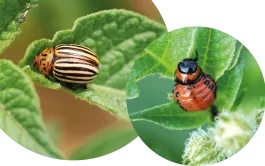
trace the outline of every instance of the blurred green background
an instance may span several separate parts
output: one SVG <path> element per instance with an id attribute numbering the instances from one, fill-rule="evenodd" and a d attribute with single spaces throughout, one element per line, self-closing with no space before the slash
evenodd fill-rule
<path id="1" fill-rule="evenodd" d="M 4 53 L 0 58 L 12 60 L 16 65 L 22 57 L 23 57 L 27 47 L 32 42 L 44 38 L 52 39 L 54 34 L 58 31 L 72 28 L 74 22 L 77 18 L 96 12 L 107 9 L 126 9 L 131 10 L 163 23 L 163 21 L 159 12 L 151 0 L 113 0 L 109 1 L 103 0 L 40 0 L 37 7 L 32 9 L 27 15 L 25 23 L 20 25 L 21 33 Z M 39 95 L 44 118 L 46 126 L 51 136 L 56 143 L 57 146 L 65 156 L 69 155 L 77 148 L 81 146 L 88 140 L 92 140 L 97 133 L 108 128 L 113 128 L 114 131 L 121 126 L 126 126 L 130 129 L 132 128 L 130 122 L 120 122 L 115 117 L 104 111 L 100 111 L 98 107 L 89 105 L 88 103 L 74 98 L 74 97 L 63 91 L 58 91 L 36 86 L 37 91 Z"/>
<path id="2" fill-rule="evenodd" d="M 169 130 L 164 128 L 160 126 L 149 122 L 143 121 L 135 121 L 133 125 L 141 139 L 145 142 L 146 145 L 159 155 L 171 161 L 182 164 L 182 157 L 184 149 L 185 142 L 189 137 L 191 132 L 195 130 Z M 265 89 L 264 80 L 260 69 L 255 59 L 251 53 L 245 48 L 243 48 L 242 53 L 243 58 L 245 63 L 243 71 L 244 73 L 242 82 L 238 96 L 242 99 L 241 104 L 233 107 L 235 109 L 239 109 L 246 113 L 246 114 L 254 110 L 252 109 L 260 106 L 260 98 L 265 96 Z M 129 112 L 131 113 L 146 109 L 158 105 L 162 104 L 167 103 L 168 99 L 167 98 L 173 89 L 174 81 L 169 79 L 161 78 L 157 75 L 151 75 L 153 76 L 148 76 L 141 80 L 138 85 L 140 89 L 140 95 L 138 98 L 131 100 L 127 100 L 128 108 Z"/>

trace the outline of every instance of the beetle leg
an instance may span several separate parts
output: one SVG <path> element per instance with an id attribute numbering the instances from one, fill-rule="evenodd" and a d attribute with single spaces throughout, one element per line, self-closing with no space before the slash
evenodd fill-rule
<path id="1" fill-rule="evenodd" d="M 50 80 L 49 76 L 47 75 L 45 75 L 45 78 L 49 80 Z"/>
<path id="2" fill-rule="evenodd" d="M 85 84 L 79 84 L 67 83 L 63 82 L 63 83 L 65 86 L 66 87 L 72 90 L 79 90 L 79 89 L 83 90 L 87 89 L 87 85 Z"/>
<path id="3" fill-rule="evenodd" d="M 85 84 L 79 84 L 78 87 L 78 89 L 86 90 L 87 89 L 87 85 Z"/>
<path id="4" fill-rule="evenodd" d="M 180 108 L 182 108 L 185 112 L 189 112 L 185 109 L 184 108 L 184 107 L 179 104 Z"/>
<path id="5" fill-rule="evenodd" d="M 73 89 L 72 84 L 58 80 L 59 79 L 55 79 L 59 82 L 60 82 L 60 83 L 62 86 L 68 88 L 66 89 L 70 89 L 74 90 L 74 87 Z"/>
<path id="6" fill-rule="evenodd" d="M 172 92 L 174 95 L 174 91 L 177 86 L 177 83 L 175 83 L 175 86 L 174 84 Z"/>

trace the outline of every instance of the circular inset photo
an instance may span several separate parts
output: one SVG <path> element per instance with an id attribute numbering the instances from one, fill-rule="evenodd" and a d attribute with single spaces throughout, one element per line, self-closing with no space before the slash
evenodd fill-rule
<path id="1" fill-rule="evenodd" d="M 29 1 L 1 1 L 0 6 L 0 116 L 0 128 L 11 138 L 19 144 L 32 151 L 45 156 L 58 159 L 73 160 L 80 160 L 100 157 L 115 151 L 125 146 L 137 137 L 128 115 L 126 100 L 126 87 L 130 71 L 137 56 L 153 41 L 167 31 L 162 18 L 159 12 L 151 0 L 114 0 L 110 1 L 102 0 L 80 0 L 76 1 L 64 0 L 48 0 L 42 1 L 33 0 Z"/>
<path id="2" fill-rule="evenodd" d="M 264 78 L 258 65 L 250 51 L 239 41 L 233 37 L 221 31 L 215 29 L 204 27 L 187 27 L 172 31 L 160 37 L 150 44 L 140 55 L 136 60 L 131 72 L 127 88 L 127 105 L 130 118 L 137 133 L 142 140 L 149 148 L 162 157 L 173 162 L 189 166 L 208 165 L 220 162 L 231 157 L 243 148 L 251 139 L 257 130 L 262 119 L 265 107 L 265 93 Z"/>

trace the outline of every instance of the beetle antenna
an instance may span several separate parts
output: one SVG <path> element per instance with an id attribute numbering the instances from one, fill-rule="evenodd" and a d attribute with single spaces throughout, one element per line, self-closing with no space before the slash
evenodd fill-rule
<path id="1" fill-rule="evenodd" d="M 196 52 L 196 56 L 194 60 L 195 62 L 198 61 L 199 57 L 199 55 L 197 51 Z"/>

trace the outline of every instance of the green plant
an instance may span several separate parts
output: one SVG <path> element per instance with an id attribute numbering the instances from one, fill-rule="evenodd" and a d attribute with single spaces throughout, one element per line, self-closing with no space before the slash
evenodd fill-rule
<path id="1" fill-rule="evenodd" d="M 37 0 L 11 0 L 13 1 L 7 0 L 1 0 L 0 3 L 0 54 L 4 52 L 4 51 L 11 43 L 20 32 L 19 27 L 18 29 L 19 26 L 24 20 L 26 16 L 28 10 L 32 8 L 37 4 Z"/>
<path id="2" fill-rule="evenodd" d="M 222 112 L 219 116 L 214 126 L 210 127 L 206 131 L 199 129 L 196 131 L 192 132 L 191 137 L 187 140 L 186 146 L 183 157 L 183 164 L 192 166 L 205 165 L 213 164 L 224 160 L 232 156 L 242 149 L 250 140 L 254 135 L 259 125 L 255 119 L 255 118 L 259 113 L 257 110 L 257 114 L 253 116 L 246 116 L 239 112 Z"/>
<path id="3" fill-rule="evenodd" d="M 216 104 L 220 110 L 225 109 L 230 109 L 235 101 L 242 79 L 244 62 L 240 55 L 242 48 L 242 44 L 238 42 L 237 47 L 236 46 L 237 41 L 229 35 L 214 29 L 199 27 L 193 27 L 191 28 L 183 28 L 164 35 L 148 46 L 145 50 L 137 59 L 131 73 L 128 84 L 127 93 L 128 91 L 127 98 L 129 100 L 139 97 L 140 93 L 137 83 L 148 75 L 157 75 L 165 79 L 174 79 L 174 73 L 179 62 L 185 58 L 190 58 L 194 56 L 195 51 L 198 51 L 200 55 L 200 59 L 198 62 L 203 71 L 208 74 L 216 80 L 218 89 L 217 94 L 217 99 L 214 104 Z M 170 96 L 168 102 L 157 106 L 135 112 L 130 115 L 132 121 L 144 120 L 153 122 L 170 129 L 188 129 L 200 126 L 211 120 L 211 115 L 209 110 L 203 112 L 191 113 L 184 112 L 180 107 L 176 106 L 175 102 Z M 168 92 L 169 95 L 172 92 Z"/>
<path id="4" fill-rule="evenodd" d="M 153 40 L 162 34 L 166 32 L 166 28 L 162 25 L 145 17 L 130 11 L 122 10 L 108 10 L 82 17 L 76 20 L 72 29 L 57 32 L 52 40 L 47 39 L 43 39 L 33 42 L 28 48 L 23 59 L 19 63 L 20 69 L 10 61 L 0 60 L 0 128 L 7 133 L 10 137 L 18 142 L 23 146 L 37 153 L 51 157 L 67 159 L 54 147 L 47 133 L 42 121 L 41 112 L 37 95 L 32 84 L 31 80 L 41 86 L 57 90 L 62 89 L 70 93 L 78 99 L 82 99 L 107 111 L 121 120 L 129 121 L 126 104 L 126 94 L 125 89 L 129 73 L 135 59 L 146 46 Z M 59 83 L 51 81 L 39 73 L 32 65 L 34 56 L 38 54 L 46 48 L 55 46 L 59 44 L 77 44 L 89 47 L 97 53 L 101 63 L 99 76 L 93 83 L 89 84 L 87 90 L 71 90 L 62 87 Z M 125 127 L 122 129 L 118 130 L 114 137 L 109 133 L 114 132 L 114 129 L 105 130 L 100 134 L 96 135 L 94 139 L 75 152 L 69 159 L 85 159 L 102 156 L 118 149 L 133 140 L 137 136 L 131 127 Z M 17 125 L 17 130 L 11 131 L 9 127 L 10 123 Z M 103 150 L 99 147 L 108 145 L 107 149 Z M 9 94 L 12 92 L 14 98 Z M 8 90 L 12 91 L 7 93 Z"/>
<path id="5" fill-rule="evenodd" d="M 0 128 L 8 135 L 14 140 L 21 145 L 35 152 L 43 155 L 52 157 L 57 158 L 61 158 L 58 152 L 54 147 L 50 140 L 48 135 L 45 131 L 43 123 L 41 118 L 41 114 L 39 100 L 31 80 L 27 77 L 25 73 L 21 71 L 18 67 L 11 62 L 6 60 L 0 60 L 0 103 L 3 107 L 0 107 Z"/>
<path id="6" fill-rule="evenodd" d="M 218 30 L 204 27 L 188 27 L 172 31 L 160 37 L 149 45 L 144 51 L 136 60 L 129 78 L 127 89 L 127 100 L 129 111 L 129 115 L 138 134 L 147 145 L 158 154 L 174 162 L 181 163 L 181 156 L 175 152 L 176 156 L 173 156 L 166 151 L 169 147 L 164 144 L 159 146 L 157 142 L 153 149 L 151 142 L 155 142 L 154 134 L 165 142 L 172 142 L 177 145 L 171 145 L 169 148 L 176 147 L 181 151 L 185 151 L 183 164 L 194 165 L 203 165 L 212 164 L 224 160 L 237 152 L 247 144 L 254 134 L 258 126 L 255 122 L 260 123 L 263 115 L 263 111 L 259 111 L 259 98 L 264 96 L 264 83 L 261 72 L 251 54 L 241 43 L 231 36 Z M 171 92 L 174 84 L 174 74 L 178 63 L 185 58 L 195 58 L 195 51 L 199 51 L 200 57 L 198 62 L 204 73 L 208 74 L 217 82 L 217 97 L 214 103 L 219 113 L 218 120 L 213 120 L 210 109 L 205 110 L 198 112 L 186 112 L 181 109 L 174 99 Z M 235 137 L 229 139 L 217 136 L 225 132 L 227 128 L 221 128 L 225 125 L 230 126 L 235 126 L 240 123 L 240 127 L 234 127 Z M 154 132 L 139 129 L 145 125 L 150 125 L 148 129 L 153 128 Z M 226 146 L 230 142 L 234 140 L 237 146 Z M 164 133 L 169 134 L 162 137 Z M 237 132 L 241 134 L 237 137 Z M 135 103 L 141 103 L 136 106 Z M 229 120 L 226 121 L 227 115 Z M 204 128 L 208 128 L 206 132 Z"/>
<path id="7" fill-rule="evenodd" d="M 24 58 L 19 65 L 32 79 L 36 83 L 42 86 L 54 89 L 58 89 L 62 88 L 59 83 L 50 81 L 34 69 L 32 63 L 35 55 L 39 54 L 43 49 L 55 46 L 59 44 L 77 44 L 87 46 L 96 52 L 99 57 L 100 63 L 99 76 L 93 83 L 88 85 L 88 90 L 84 91 L 72 91 L 67 89 L 67 91 L 71 93 L 76 97 L 80 99 L 85 100 L 102 108 L 102 109 L 110 112 L 121 118 L 126 119 L 128 118 L 126 105 L 126 95 L 125 90 L 130 70 L 136 57 L 150 42 L 166 31 L 165 27 L 136 13 L 123 10 L 112 10 L 108 11 L 104 11 L 80 18 L 76 21 L 72 30 L 68 30 L 57 32 L 54 37 L 53 40 L 43 39 L 33 42 L 28 48 Z"/>

